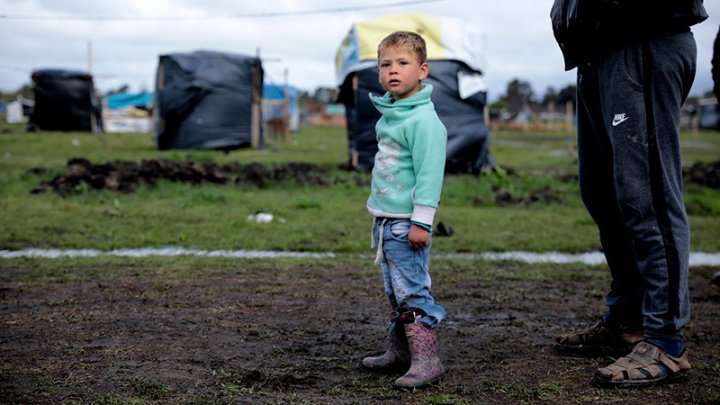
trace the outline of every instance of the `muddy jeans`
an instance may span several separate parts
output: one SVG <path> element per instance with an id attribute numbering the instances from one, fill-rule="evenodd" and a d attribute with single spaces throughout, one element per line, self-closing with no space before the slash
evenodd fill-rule
<path id="1" fill-rule="evenodd" d="M 415 250 L 411 249 L 408 243 L 408 236 L 411 225 L 410 219 L 376 218 L 373 229 L 373 239 L 378 244 L 381 251 L 380 260 L 383 276 L 385 292 L 394 311 L 401 313 L 416 309 L 422 310 L 426 315 L 421 318 L 420 322 L 433 328 L 437 327 L 446 314 L 444 308 L 436 304 L 430 294 L 431 280 L 429 273 L 429 258 L 431 235 L 427 247 Z"/>
<path id="2" fill-rule="evenodd" d="M 696 46 L 692 32 L 682 32 L 631 45 L 615 52 L 599 62 L 580 66 L 578 70 L 578 137 L 580 185 L 582 198 L 591 216 L 598 225 L 601 243 L 612 275 L 612 281 L 606 301 L 612 318 L 627 325 L 642 328 L 649 340 L 682 341 L 681 331 L 688 321 L 690 312 L 687 280 L 690 242 L 690 232 L 683 201 L 683 183 L 679 141 L 680 109 L 693 83 L 696 67 Z"/>

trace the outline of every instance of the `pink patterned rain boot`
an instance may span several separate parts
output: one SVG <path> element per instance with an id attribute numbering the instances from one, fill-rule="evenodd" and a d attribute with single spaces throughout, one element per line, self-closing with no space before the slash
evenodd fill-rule
<path id="1" fill-rule="evenodd" d="M 395 381 L 394 386 L 397 388 L 414 388 L 433 383 L 439 379 L 446 371 L 438 356 L 438 331 L 427 327 L 420 323 L 410 323 L 405 325 L 405 333 L 408 341 L 409 349 L 411 356 L 411 366 L 407 373 Z"/>
<path id="2" fill-rule="evenodd" d="M 395 323 L 389 337 L 389 346 L 387 350 L 383 355 L 366 357 L 362 359 L 362 366 L 371 370 L 388 370 L 408 367 L 410 363 L 410 355 L 404 329 L 402 324 Z"/>

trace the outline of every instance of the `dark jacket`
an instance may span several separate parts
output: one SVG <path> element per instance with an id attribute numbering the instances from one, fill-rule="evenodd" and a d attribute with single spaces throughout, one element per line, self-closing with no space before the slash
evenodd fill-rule
<path id="1" fill-rule="evenodd" d="M 708 16 L 703 5 L 703 0 L 555 0 L 550 13 L 555 37 L 563 53 L 566 70 L 570 70 L 581 63 L 590 62 L 604 56 L 610 51 L 634 42 L 672 33 L 686 31 L 693 25 L 705 20 Z"/>

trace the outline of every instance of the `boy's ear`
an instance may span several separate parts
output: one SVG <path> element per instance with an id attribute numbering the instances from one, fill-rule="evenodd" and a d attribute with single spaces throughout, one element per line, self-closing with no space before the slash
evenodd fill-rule
<path id="1" fill-rule="evenodd" d="M 425 80 L 427 77 L 429 73 L 429 67 L 428 63 L 423 63 L 420 67 L 420 80 Z"/>

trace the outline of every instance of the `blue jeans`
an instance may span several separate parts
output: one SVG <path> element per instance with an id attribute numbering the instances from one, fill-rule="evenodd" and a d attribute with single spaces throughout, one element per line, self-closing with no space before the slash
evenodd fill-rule
<path id="1" fill-rule="evenodd" d="M 414 310 L 421 310 L 426 314 L 418 321 L 432 328 L 437 327 L 446 314 L 445 309 L 435 303 L 433 298 L 430 294 L 431 282 L 429 271 L 429 256 L 431 240 L 431 234 L 427 247 L 415 250 L 411 249 L 408 243 L 408 236 L 411 225 L 410 219 L 376 218 L 373 230 L 374 241 L 381 241 L 382 256 L 381 265 L 385 291 L 393 310 L 398 313 L 402 313 Z"/>
<path id="2" fill-rule="evenodd" d="M 630 45 L 617 50 L 598 62 L 580 66 L 578 70 L 578 136 L 580 188 L 583 201 L 599 229 L 601 242 L 613 279 L 606 300 L 611 318 L 631 327 L 642 328 L 650 341 L 682 341 L 681 331 L 689 320 L 690 308 L 687 279 L 690 242 L 690 231 L 683 201 L 683 183 L 679 141 L 680 109 L 688 94 L 695 75 L 696 46 L 692 33 L 684 32 Z"/>

